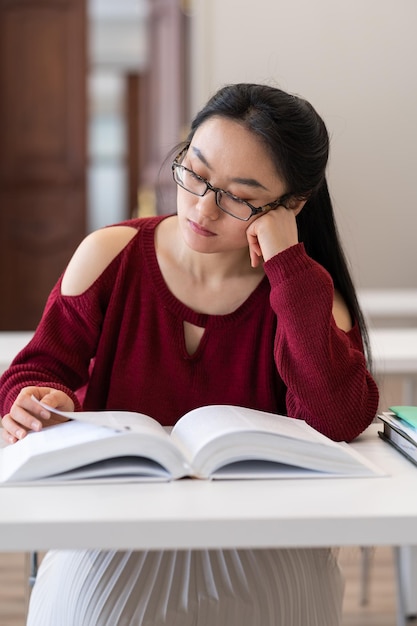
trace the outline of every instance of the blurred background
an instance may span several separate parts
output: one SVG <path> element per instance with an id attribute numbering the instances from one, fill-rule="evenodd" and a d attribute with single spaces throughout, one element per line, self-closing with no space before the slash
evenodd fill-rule
<path id="1" fill-rule="evenodd" d="M 165 159 L 175 144 L 182 139 L 195 112 L 216 89 L 225 83 L 243 81 L 266 82 L 308 98 L 323 117 L 331 134 L 329 181 L 340 230 L 357 285 L 366 288 L 416 287 L 417 189 L 415 183 L 417 128 L 416 40 L 417 6 L 415 0 L 351 0 L 262 0 L 243 2 L 236 0 L 0 0 L 0 330 L 31 330 L 36 326 L 48 294 L 81 239 L 93 229 L 137 215 L 174 212 L 175 191 Z"/>
<path id="2" fill-rule="evenodd" d="M 416 0 L 121 0 L 0 0 L 0 331 L 32 331 L 39 321 L 47 296 L 82 238 L 94 229 L 135 216 L 175 212 L 175 191 L 166 157 L 186 133 L 191 118 L 218 87 L 235 81 L 268 83 L 308 98 L 325 120 L 331 136 L 331 153 L 328 176 L 340 232 L 356 284 L 362 290 L 384 290 L 374 307 L 377 315 L 406 314 L 407 320 L 395 320 L 394 335 L 383 336 L 383 357 L 376 367 L 381 389 L 381 407 L 417 400 L 415 340 L 417 314 L 408 292 L 398 301 L 398 289 L 411 289 L 417 303 L 417 188 L 415 184 L 417 133 L 417 36 L 417 4 Z M 390 560 L 386 574 L 373 580 L 380 595 L 358 611 L 358 587 L 362 573 L 355 561 L 350 581 L 355 584 L 353 601 L 348 594 L 347 624 L 394 624 L 395 588 Z M 3 571 L 0 562 L 0 573 L 10 586 L 0 603 L 2 624 L 5 611 L 17 619 L 6 624 L 23 624 L 27 573 L 22 565 L 13 570 L 22 584 L 17 588 L 8 563 Z M 408 614 L 416 615 L 415 584 L 410 595 Z M 417 554 L 413 554 L 415 573 L 410 578 L 417 581 Z M 7 363 L 10 355 L 0 354 Z"/>

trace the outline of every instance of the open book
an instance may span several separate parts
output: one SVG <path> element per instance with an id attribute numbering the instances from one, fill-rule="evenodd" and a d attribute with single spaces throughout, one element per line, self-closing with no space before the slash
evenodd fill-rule
<path id="1" fill-rule="evenodd" d="M 139 413 L 115 411 L 65 413 L 53 410 L 71 421 L 45 428 L 39 432 L 31 432 L 23 439 L 0 450 L 0 483 L 5 484 L 37 481 L 106 480 L 152 480 L 167 481 L 187 477 L 221 479 L 336 476 L 366 476 L 381 475 L 380 471 L 347 444 L 333 442 L 300 420 L 241 407 L 218 405 L 198 408 L 184 415 L 169 432 L 154 419 Z"/>

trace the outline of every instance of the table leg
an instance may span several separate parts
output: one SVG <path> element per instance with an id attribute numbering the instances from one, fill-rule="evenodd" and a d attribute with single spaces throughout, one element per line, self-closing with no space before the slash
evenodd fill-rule
<path id="1" fill-rule="evenodd" d="M 394 549 L 394 555 L 396 579 L 397 595 L 397 626 L 406 626 L 407 618 L 407 613 L 405 593 L 405 580 L 406 576 L 403 568 L 401 547 L 396 546 Z M 411 548 L 407 546 L 407 550 Z"/>
<path id="2" fill-rule="evenodd" d="M 417 546 L 402 546 L 394 549 L 396 550 L 396 564 L 398 577 L 397 581 L 400 589 L 401 585 L 401 600 L 403 604 L 403 610 L 406 617 L 417 615 Z M 403 382 L 403 392 L 402 403 L 407 406 L 414 405 L 415 391 L 415 376 L 405 376 Z"/>

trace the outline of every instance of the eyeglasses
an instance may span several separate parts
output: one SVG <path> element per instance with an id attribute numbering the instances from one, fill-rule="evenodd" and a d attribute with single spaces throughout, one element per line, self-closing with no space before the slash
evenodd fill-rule
<path id="1" fill-rule="evenodd" d="M 216 204 L 222 211 L 233 217 L 242 221 L 247 221 L 253 216 L 276 208 L 281 205 L 284 206 L 284 199 L 288 199 L 290 194 L 281 197 L 275 201 L 260 207 L 256 207 L 246 201 L 241 199 L 226 191 L 215 187 L 207 180 L 181 164 L 184 154 L 188 149 L 188 145 L 177 155 L 172 164 L 172 168 L 173 178 L 176 183 L 185 190 L 197 196 L 202 197 L 210 190 L 214 192 Z"/>

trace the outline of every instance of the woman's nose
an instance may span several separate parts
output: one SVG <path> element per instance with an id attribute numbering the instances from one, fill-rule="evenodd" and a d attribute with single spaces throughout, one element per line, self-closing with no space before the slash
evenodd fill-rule
<path id="1" fill-rule="evenodd" d="M 208 189 L 204 196 L 198 196 L 197 207 L 200 214 L 205 216 L 212 220 L 217 220 L 222 210 L 217 206 L 216 199 L 216 194 L 212 190 Z"/>

